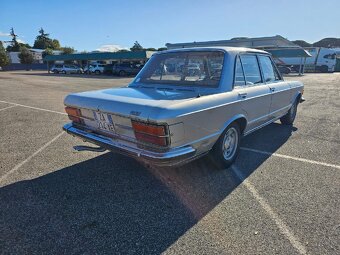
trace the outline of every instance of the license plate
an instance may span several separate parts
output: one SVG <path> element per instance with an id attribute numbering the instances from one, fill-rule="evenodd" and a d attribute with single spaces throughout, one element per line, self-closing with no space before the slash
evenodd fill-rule
<path id="1" fill-rule="evenodd" d="M 97 128 L 101 130 L 112 132 L 115 132 L 115 129 L 114 124 L 110 115 L 108 114 L 96 111 L 93 112 L 94 116 L 94 117 L 97 123 Z"/>

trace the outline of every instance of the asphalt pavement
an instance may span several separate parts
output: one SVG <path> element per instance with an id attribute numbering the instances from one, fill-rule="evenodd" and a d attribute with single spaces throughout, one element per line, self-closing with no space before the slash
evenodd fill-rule
<path id="1" fill-rule="evenodd" d="M 340 254 L 340 73 L 328 74 L 307 74 L 301 77 L 291 75 L 284 79 L 304 81 L 306 102 L 298 106 L 297 118 L 292 127 L 274 123 L 244 138 L 240 155 L 232 168 L 221 171 L 216 170 L 211 160 L 207 157 L 178 168 L 161 168 L 146 166 L 132 159 L 113 153 L 76 152 L 71 148 L 84 142 L 64 133 L 60 127 L 69 120 L 64 112 L 63 99 L 68 93 L 127 85 L 132 79 L 105 76 L 57 75 L 34 71 L 18 71 L 14 72 L 0 72 L 0 254 L 232 254 Z"/>

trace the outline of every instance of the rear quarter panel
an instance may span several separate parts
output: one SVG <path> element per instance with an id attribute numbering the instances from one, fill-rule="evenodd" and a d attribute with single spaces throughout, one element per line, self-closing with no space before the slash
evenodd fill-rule
<path id="1" fill-rule="evenodd" d="M 150 115 L 150 119 L 162 123 L 168 123 L 171 136 L 171 147 L 175 147 L 187 145 L 191 145 L 198 150 L 198 153 L 203 152 L 210 149 L 226 127 L 227 123 L 236 116 L 244 116 L 238 96 L 237 92 L 227 92 L 212 95 L 204 96 L 185 102 L 179 103 L 167 108 L 153 110 Z"/>

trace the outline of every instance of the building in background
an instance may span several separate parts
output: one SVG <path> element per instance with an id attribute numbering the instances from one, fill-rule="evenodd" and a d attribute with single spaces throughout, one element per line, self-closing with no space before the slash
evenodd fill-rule
<path id="1" fill-rule="evenodd" d="M 43 52 L 46 51 L 42 49 L 38 49 L 30 48 L 31 49 L 27 49 L 32 53 L 34 60 L 34 64 L 43 64 Z M 19 56 L 20 52 L 9 52 L 8 55 L 9 55 L 11 64 L 20 64 L 20 61 Z M 52 51 L 53 55 L 59 55 L 63 52 L 58 50 L 54 50 Z"/>
<path id="2" fill-rule="evenodd" d="M 275 35 L 277 36 L 265 37 L 250 38 L 244 37 L 239 37 L 228 40 L 209 41 L 199 42 L 175 43 L 167 43 L 166 45 L 168 49 L 184 48 L 195 47 L 220 46 L 231 47 L 242 47 L 262 49 L 271 48 L 287 48 L 291 47 L 295 48 L 300 47 L 287 39 L 279 35 Z"/>

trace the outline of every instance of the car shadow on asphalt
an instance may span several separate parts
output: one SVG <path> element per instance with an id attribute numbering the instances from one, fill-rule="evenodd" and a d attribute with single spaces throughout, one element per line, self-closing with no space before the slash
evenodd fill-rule
<path id="1" fill-rule="evenodd" d="M 182 167 L 172 168 L 161 168 L 144 166 L 132 159 L 112 153 L 107 153 L 89 160 L 67 167 L 35 179 L 14 183 L 0 189 L 0 231 L 2 251 L 6 253 L 26 253 L 109 254 L 158 254 L 164 251 L 203 217 L 224 200 L 242 181 L 230 170 L 216 170 L 210 157 L 205 157 Z M 272 124 L 244 138 L 242 145 L 248 147 L 256 145 L 257 149 L 273 152 L 285 143 L 295 129 L 278 124 Z M 270 156 L 242 151 L 235 164 L 245 177 L 251 175 Z"/>

